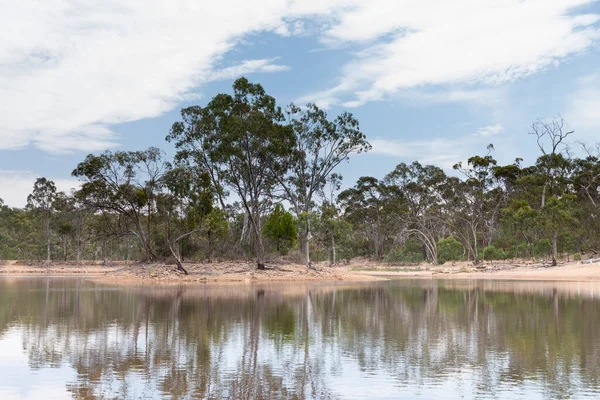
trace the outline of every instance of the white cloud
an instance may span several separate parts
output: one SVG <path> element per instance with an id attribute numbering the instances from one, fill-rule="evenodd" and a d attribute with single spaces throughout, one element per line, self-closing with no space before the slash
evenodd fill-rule
<path id="1" fill-rule="evenodd" d="M 451 170 L 456 163 L 463 161 L 476 154 L 486 154 L 489 143 L 489 136 L 499 133 L 503 130 L 502 125 L 496 124 L 477 129 L 477 134 L 466 135 L 449 138 L 443 138 L 439 137 L 426 140 L 401 140 L 386 138 L 378 138 L 369 140 L 373 150 L 369 153 L 399 158 L 406 162 L 411 162 L 416 160 L 424 164 L 431 164 L 442 167 L 447 170 Z"/>
<path id="2" fill-rule="evenodd" d="M 173 108 L 198 85 L 213 79 L 225 79 L 241 73 L 282 71 L 285 67 L 266 60 L 245 61 L 241 65 L 214 71 L 224 55 L 245 35 L 262 30 L 272 30 L 281 25 L 287 2 L 282 0 L 172 2 L 127 0 L 116 2 L 51 0 L 42 1 L 0 2 L 0 26 L 4 27 L 0 40 L 0 149 L 12 149 L 32 144 L 41 149 L 54 152 L 77 150 L 94 151 L 116 145 L 117 138 L 110 125 L 159 115 Z"/>
<path id="3" fill-rule="evenodd" d="M 430 140 L 420 141 L 405 141 L 381 138 L 377 138 L 369 141 L 372 146 L 371 154 L 377 154 L 395 157 L 411 162 L 416 160 L 424 164 L 432 164 L 447 169 L 451 169 L 453 165 L 463 159 L 466 155 L 465 145 L 467 141 L 463 138 L 459 139 L 455 139 L 435 138 Z"/>
<path id="4" fill-rule="evenodd" d="M 118 1 L 23 0 L 0 2 L 0 26 L 4 27 L 0 41 L 0 149 L 11 149 L 31 145 L 48 151 L 99 150 L 116 145 L 119 137 L 109 128 L 113 124 L 157 116 L 171 109 L 184 99 L 197 96 L 194 90 L 206 81 L 231 78 L 243 73 L 284 71 L 288 66 L 274 63 L 274 58 L 245 61 L 236 66 L 222 65 L 224 55 L 250 35 L 266 30 L 283 36 L 314 34 L 327 46 L 343 45 L 356 51 L 349 62 L 342 66 L 338 84 L 313 96 L 315 101 L 325 106 L 340 104 L 350 108 L 407 89 L 436 88 L 440 85 L 453 85 L 447 101 L 463 101 L 479 97 L 479 87 L 513 80 L 538 72 L 590 47 L 599 36 L 597 27 L 598 15 L 580 15 L 572 9 L 593 0 L 502 0 L 494 3 L 475 0 L 442 1 L 438 0 L 249 0 L 193 1 L 126 0 Z"/>
<path id="5" fill-rule="evenodd" d="M 559 63 L 567 57 L 588 50 L 600 36 L 597 24 L 600 15 L 578 15 L 573 8 L 589 3 L 594 0 L 505 0 L 492 3 L 478 0 L 446 1 L 427 0 L 401 1 L 374 0 L 356 3 L 354 7 L 340 11 L 337 22 L 326 32 L 324 40 L 345 43 L 355 43 L 362 47 L 355 57 L 344 66 L 338 84 L 329 90 L 314 94 L 312 98 L 326 97 L 330 104 L 335 97 L 346 107 L 354 107 L 406 89 L 444 85 L 494 85 L 531 75 Z"/>
<path id="6" fill-rule="evenodd" d="M 567 98 L 567 111 L 565 114 L 566 121 L 569 122 L 570 127 L 574 128 L 579 138 L 590 139 L 598 140 L 598 135 L 600 131 L 600 75 L 594 74 L 580 79 L 574 92 Z"/>
<path id="7" fill-rule="evenodd" d="M 3 199 L 5 204 L 14 207 L 24 207 L 27 202 L 27 196 L 31 193 L 35 181 L 38 177 L 32 171 L 0 170 L 0 198 Z M 54 179 L 47 177 L 49 179 L 54 181 L 58 191 L 63 191 L 68 194 L 72 189 L 77 189 L 81 183 L 75 179 Z"/>
<path id="8" fill-rule="evenodd" d="M 247 74 L 260 72 L 267 73 L 287 71 L 291 68 L 285 65 L 273 64 L 273 62 L 278 58 L 273 58 L 271 59 L 247 60 L 236 66 L 229 67 L 214 71 L 209 76 L 209 80 L 217 80 L 232 79 Z"/>
<path id="9" fill-rule="evenodd" d="M 495 125 L 490 125 L 478 128 L 474 136 L 482 136 L 486 137 L 496 135 L 504 130 L 504 127 L 500 124 L 493 124 Z"/>

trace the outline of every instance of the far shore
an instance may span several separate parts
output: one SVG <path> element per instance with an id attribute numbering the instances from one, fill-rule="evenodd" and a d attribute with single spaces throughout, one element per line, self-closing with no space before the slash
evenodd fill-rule
<path id="1" fill-rule="evenodd" d="M 257 271 L 253 263 L 236 261 L 205 263 L 185 263 L 185 267 L 189 272 L 189 276 L 176 272 L 174 265 L 115 262 L 106 264 L 99 262 L 86 261 L 81 263 L 56 261 L 52 263 L 9 261 L 0 262 L 0 277 L 37 276 L 85 277 L 97 281 L 113 283 L 228 283 L 337 281 L 356 282 L 369 282 L 393 279 L 445 279 L 543 281 L 600 281 L 600 263 L 564 262 L 555 267 L 538 263 L 526 262 L 508 262 L 483 264 L 476 267 L 467 262 L 434 266 L 427 264 L 407 266 L 389 265 L 366 260 L 355 260 L 348 264 L 330 267 L 324 263 L 316 264 L 315 269 L 308 269 L 303 265 L 288 263 L 282 261 L 269 263 L 264 271 Z"/>

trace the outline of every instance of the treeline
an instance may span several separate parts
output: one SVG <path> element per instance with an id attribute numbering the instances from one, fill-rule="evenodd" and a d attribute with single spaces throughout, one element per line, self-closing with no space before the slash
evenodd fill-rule
<path id="1" fill-rule="evenodd" d="M 155 261 L 171 257 L 184 273 L 183 259 L 254 258 L 260 270 L 271 255 L 280 254 L 298 258 L 312 267 L 311 260 L 335 262 L 361 256 L 383 261 L 408 263 L 470 260 L 476 263 L 492 259 L 539 257 L 556 262 L 562 256 L 596 251 L 600 236 L 599 210 L 600 204 L 600 151 L 583 146 L 584 158 L 571 157 L 565 142 L 572 133 L 561 118 L 533 123 L 531 133 L 541 152 L 534 165 L 524 167 L 520 159 L 509 165 L 497 165 L 491 144 L 485 156 L 475 156 L 454 166 L 456 173 L 450 176 L 437 166 L 402 163 L 382 179 L 362 176 L 351 189 L 341 191 L 342 176 L 334 171 L 353 154 L 369 151 L 370 146 L 352 114 L 344 113 L 332 119 L 315 105 L 282 107 L 258 85 L 241 78 L 233 84 L 233 94 L 218 94 L 204 107 L 185 107 L 165 139 L 178 149 L 174 160 L 168 161 L 161 150 L 106 152 L 100 155 L 89 155 L 71 173 L 82 181 L 81 189 L 68 194 L 57 192 L 54 182 L 39 177 L 24 209 L 11 208 L 0 203 L 0 257 L 4 259 L 49 260 L 115 259 Z"/>

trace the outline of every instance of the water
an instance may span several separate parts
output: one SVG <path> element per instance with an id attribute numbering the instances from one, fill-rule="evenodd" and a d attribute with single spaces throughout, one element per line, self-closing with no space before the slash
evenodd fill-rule
<path id="1" fill-rule="evenodd" d="M 95 284 L 81 279 L 1 278 L 0 283 L 0 399 L 189 398 L 273 399 L 277 398 L 408 399 L 579 399 L 600 397 L 600 285 L 592 283 L 477 282 L 445 281 L 397 281 L 363 284 L 289 284 L 258 286 L 117 287 Z"/>

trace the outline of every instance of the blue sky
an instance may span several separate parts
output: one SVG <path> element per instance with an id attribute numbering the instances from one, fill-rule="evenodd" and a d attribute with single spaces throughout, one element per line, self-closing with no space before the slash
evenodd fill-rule
<path id="1" fill-rule="evenodd" d="M 304 0 L 144 1 L 133 0 L 111 1 L 26 0 L 0 3 L 0 23 L 8 33 L 0 38 L 0 196 L 8 204 L 22 207 L 36 177 L 43 176 L 55 180 L 62 191 L 78 184 L 69 174 L 87 153 L 121 149 L 134 150 L 158 145 L 172 156 L 173 148 L 163 140 L 183 106 L 206 103 L 215 94 L 229 90 L 234 79 L 242 75 L 262 84 L 281 104 L 315 102 L 333 117 L 346 109 L 356 115 L 374 150 L 368 154 L 357 156 L 340 168 L 346 186 L 365 174 L 381 178 L 400 162 L 417 160 L 451 169 L 452 164 L 485 151 L 487 144 L 495 144 L 494 156 L 505 164 L 520 156 L 530 163 L 538 155 L 534 139 L 526 134 L 533 121 L 562 114 L 575 134 L 572 141 L 596 142 L 600 126 L 600 2 L 589 0 L 456 0 L 452 2 L 429 0 Z"/>

